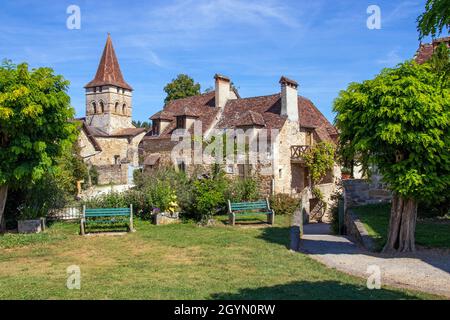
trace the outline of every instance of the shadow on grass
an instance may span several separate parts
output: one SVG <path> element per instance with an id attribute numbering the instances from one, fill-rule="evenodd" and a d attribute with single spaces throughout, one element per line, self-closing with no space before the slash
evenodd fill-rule
<path id="1" fill-rule="evenodd" d="M 312 300 L 337 300 L 358 299 L 362 300 L 373 299 L 395 300 L 400 299 L 421 299 L 421 297 L 403 292 L 386 289 L 374 290 L 370 290 L 365 287 L 351 284 L 346 284 L 335 281 L 321 281 L 315 282 L 297 281 L 289 283 L 267 287 L 249 288 L 242 289 L 235 293 L 216 293 L 210 296 L 212 299 L 223 300 L 240 300 L 244 299 L 251 300 Z"/>
<path id="2" fill-rule="evenodd" d="M 288 249 L 290 249 L 291 245 L 290 240 L 291 228 L 289 227 L 269 227 L 271 228 L 267 228 L 263 229 L 261 235 L 257 237 L 268 242 L 278 244 L 287 248 Z"/>

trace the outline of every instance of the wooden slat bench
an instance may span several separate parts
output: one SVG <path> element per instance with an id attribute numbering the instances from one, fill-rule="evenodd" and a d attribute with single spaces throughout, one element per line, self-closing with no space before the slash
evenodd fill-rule
<path id="1" fill-rule="evenodd" d="M 134 231 L 133 224 L 133 208 L 131 204 L 129 208 L 87 208 L 83 205 L 83 211 L 81 219 L 81 233 L 83 236 L 86 232 L 87 225 L 98 224 L 107 224 L 122 223 L 128 226 L 128 231 Z"/>
<path id="2" fill-rule="evenodd" d="M 273 225 L 274 223 L 275 215 L 274 211 L 270 207 L 269 200 L 267 199 L 254 202 L 245 202 L 233 203 L 228 199 L 228 204 L 229 222 L 231 225 L 235 225 L 236 219 L 236 215 L 252 215 L 263 214 L 267 215 L 267 223 Z"/>

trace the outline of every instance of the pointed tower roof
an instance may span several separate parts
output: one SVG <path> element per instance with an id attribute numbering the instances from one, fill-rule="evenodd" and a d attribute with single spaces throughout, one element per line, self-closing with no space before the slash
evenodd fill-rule
<path id="1" fill-rule="evenodd" d="M 94 79 L 84 86 L 87 88 L 106 85 L 113 85 L 124 89 L 133 90 L 131 86 L 126 83 L 121 72 L 117 57 L 115 53 L 110 35 L 108 35 L 104 50 Z"/>

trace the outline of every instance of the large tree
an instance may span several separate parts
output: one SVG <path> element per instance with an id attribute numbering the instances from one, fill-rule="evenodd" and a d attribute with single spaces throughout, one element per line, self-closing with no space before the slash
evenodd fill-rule
<path id="1" fill-rule="evenodd" d="M 421 66 L 409 60 L 395 68 L 383 70 L 375 79 L 349 85 L 348 89 L 341 92 L 334 104 L 334 111 L 337 112 L 336 123 L 341 132 L 340 137 L 341 150 L 350 150 L 350 153 L 357 154 L 359 159 L 366 166 L 376 167 L 393 193 L 393 197 L 387 243 L 384 248 L 385 252 L 399 251 L 404 252 L 415 250 L 415 229 L 418 201 L 442 198 L 450 189 L 450 90 L 448 83 L 430 62 Z"/>
<path id="2" fill-rule="evenodd" d="M 200 94 L 200 84 L 195 82 L 192 78 L 185 74 L 179 74 L 176 79 L 174 79 L 164 87 L 164 90 L 167 94 L 165 101 L 166 103 L 170 101 L 182 98 L 198 95 Z"/>
<path id="3" fill-rule="evenodd" d="M 450 0 L 427 0 L 425 11 L 422 15 L 419 16 L 417 20 L 418 24 L 417 28 L 419 32 L 419 38 L 422 39 L 425 37 L 430 35 L 434 38 L 442 33 L 445 28 L 449 29 L 450 25 Z"/>
<path id="4" fill-rule="evenodd" d="M 54 74 L 52 69 L 48 68 L 34 69 L 30 71 L 27 64 L 14 65 L 6 60 L 0 67 L 0 215 L 0 232 L 5 230 L 4 209 L 8 192 L 8 187 L 16 185 L 25 185 L 39 180 L 54 164 L 63 149 L 74 142 L 76 138 L 76 126 L 68 120 L 74 117 L 74 111 L 70 104 L 70 99 L 66 92 L 69 84 L 62 76 Z"/>

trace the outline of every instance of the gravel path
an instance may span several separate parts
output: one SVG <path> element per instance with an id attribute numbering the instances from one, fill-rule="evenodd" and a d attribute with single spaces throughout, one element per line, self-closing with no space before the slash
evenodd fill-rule
<path id="1" fill-rule="evenodd" d="M 308 254 L 313 258 L 321 262 L 327 266 L 347 273 L 365 278 L 369 276 L 366 269 L 371 265 L 376 265 L 380 267 L 381 273 L 381 284 L 387 284 L 394 286 L 426 292 L 450 298 L 450 250 L 439 250 L 421 249 L 413 254 L 402 254 L 398 256 L 393 256 L 369 252 L 358 246 L 347 237 L 331 235 L 329 225 L 321 223 L 319 224 L 309 224 L 304 226 L 304 235 L 300 244 L 300 250 Z"/>

